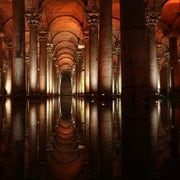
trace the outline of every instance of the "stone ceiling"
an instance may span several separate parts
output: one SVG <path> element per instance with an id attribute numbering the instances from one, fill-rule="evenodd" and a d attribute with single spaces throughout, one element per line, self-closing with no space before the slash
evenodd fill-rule
<path id="1" fill-rule="evenodd" d="M 34 9 L 34 13 L 39 14 L 40 20 L 39 27 L 39 31 L 49 31 L 48 36 L 49 42 L 53 44 L 53 49 L 57 59 L 59 66 L 60 70 L 68 70 L 72 71 L 75 62 L 78 43 L 87 36 L 87 30 L 86 11 L 91 9 L 94 3 L 93 0 L 86 1 L 76 0 L 25 0 L 25 8 L 26 12 L 30 10 Z M 160 10 L 162 9 L 161 13 L 160 26 L 170 33 L 172 34 L 176 34 L 180 32 L 180 4 L 179 0 L 146 0 L 145 2 L 148 9 L 154 8 Z M 4 33 L 4 35 L 8 37 L 12 37 L 13 30 L 12 25 L 12 0 L 0 0 L 0 31 Z M 119 22 L 119 0 L 113 0 L 113 17 L 112 21 L 113 27 L 113 38 L 117 39 L 119 36 L 120 23 Z M 29 27 L 26 18 L 26 51 L 28 51 L 29 31 Z M 99 1 L 96 1 L 96 6 L 99 6 Z"/>

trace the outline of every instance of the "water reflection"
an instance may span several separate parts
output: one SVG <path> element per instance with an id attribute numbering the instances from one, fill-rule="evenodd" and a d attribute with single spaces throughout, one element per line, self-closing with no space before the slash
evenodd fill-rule
<path id="1" fill-rule="evenodd" d="M 73 179 L 81 180 L 88 179 L 117 179 L 121 180 L 138 179 L 179 179 L 180 175 L 180 165 L 179 163 L 180 147 L 180 102 L 167 100 L 157 100 L 150 103 L 148 111 L 138 112 L 135 106 L 133 110 L 134 114 L 128 114 L 120 99 L 116 99 L 112 101 L 100 101 L 79 99 L 75 99 L 71 96 L 63 96 L 56 99 L 29 99 L 20 101 L 8 99 L 0 101 L 0 179 L 30 179 L 60 179 L 64 180 Z"/>

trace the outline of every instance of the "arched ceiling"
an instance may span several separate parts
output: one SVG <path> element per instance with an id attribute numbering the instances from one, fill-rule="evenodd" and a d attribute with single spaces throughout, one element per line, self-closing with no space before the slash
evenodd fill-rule
<path id="1" fill-rule="evenodd" d="M 161 18 L 160 20 L 167 28 L 168 33 L 173 36 L 174 35 L 179 35 L 180 31 L 180 0 L 168 0 L 164 5 L 161 12 Z"/>
<path id="2" fill-rule="evenodd" d="M 78 49 L 78 44 L 80 40 L 85 36 L 84 32 L 87 33 L 86 10 L 91 9 L 94 4 L 94 0 L 41 0 L 25 0 L 25 10 L 26 12 L 32 9 L 35 9 L 35 13 L 38 13 L 40 17 L 39 30 L 48 32 L 48 42 L 53 44 L 53 49 L 59 70 L 60 73 L 61 71 L 71 73 L 75 66 L 76 62 L 76 53 Z M 162 30 L 164 34 L 171 36 L 175 36 L 179 35 L 180 29 L 180 0 L 145 0 L 146 8 L 149 9 L 154 9 L 161 12 L 160 13 L 161 16 L 158 24 L 158 28 Z M 3 32 L 6 37 L 11 38 L 13 33 L 12 20 L 12 0 L 0 0 L 0 32 Z M 112 0 L 112 20 L 113 40 L 119 40 L 120 32 L 120 9 L 119 0 Z M 29 43 L 29 30 L 27 18 L 25 22 L 26 50 L 26 55 L 28 55 Z M 99 7 L 99 0 L 96 0 L 97 10 Z"/>
<path id="3" fill-rule="evenodd" d="M 56 55 L 57 61 L 59 66 L 59 70 L 67 71 L 72 72 L 73 65 L 76 61 L 76 53 L 80 39 L 83 39 L 85 30 L 87 33 L 86 10 L 91 9 L 94 4 L 95 0 L 68 0 L 25 0 L 25 11 L 27 12 L 28 10 L 35 9 L 34 12 L 39 14 L 40 18 L 39 31 L 48 31 L 48 41 L 53 44 L 53 50 Z M 159 26 L 161 28 L 165 28 L 168 32 L 172 34 L 176 34 L 180 32 L 180 0 L 145 0 L 145 4 L 149 9 L 153 8 L 160 9 L 162 8 L 160 21 Z M 12 23 L 12 0 L 0 0 L 0 29 L 6 36 L 11 37 L 13 32 Z M 120 33 L 120 11 L 119 0 L 113 0 L 112 8 L 113 8 L 112 18 L 113 32 L 113 38 L 118 40 Z M 26 20 L 26 51 L 28 53 L 29 29 L 28 24 Z M 99 0 L 96 0 L 96 5 L 99 9 Z"/>

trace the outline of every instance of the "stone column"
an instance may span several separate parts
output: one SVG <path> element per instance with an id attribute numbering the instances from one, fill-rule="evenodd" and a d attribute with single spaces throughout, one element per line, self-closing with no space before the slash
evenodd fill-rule
<path id="1" fill-rule="evenodd" d="M 47 40 L 47 32 L 43 31 L 42 31 L 40 32 L 39 33 L 39 40 L 40 44 L 39 63 L 39 92 L 43 95 L 45 95 L 46 94 L 47 84 L 46 85 L 47 81 L 47 52 L 46 48 Z"/>
<path id="2" fill-rule="evenodd" d="M 81 81 L 80 83 L 81 79 L 80 77 L 81 73 L 81 70 L 82 56 L 81 50 L 77 50 L 76 55 L 76 94 L 80 94 L 81 86 Z"/>
<path id="3" fill-rule="evenodd" d="M 12 62 L 12 95 L 18 97 L 16 96 L 20 96 L 22 97 L 26 95 L 25 76 L 25 33 L 24 10 L 25 9 L 24 0 L 13 0 L 13 39 L 14 51 L 14 55 L 13 53 L 14 58 Z"/>
<path id="4" fill-rule="evenodd" d="M 81 84 L 81 88 L 80 93 L 83 94 L 85 93 L 85 64 L 84 60 L 85 62 L 84 55 L 84 49 L 81 49 L 82 59 L 81 64 L 81 68 L 80 72 L 81 70 L 80 80 Z"/>
<path id="5" fill-rule="evenodd" d="M 100 22 L 99 41 L 99 54 L 98 73 L 98 89 L 99 93 L 104 95 L 105 94 L 111 95 L 112 93 L 112 78 L 113 72 L 112 49 L 112 0 L 105 0 L 107 1 L 101 0 L 100 3 Z"/>
<path id="6" fill-rule="evenodd" d="M 51 96 L 53 92 L 53 84 L 52 80 L 53 74 L 52 70 L 53 68 L 53 56 L 51 53 L 51 56 L 49 60 L 49 82 L 48 80 L 49 88 L 49 92 Z"/>
<path id="7" fill-rule="evenodd" d="M 12 83 L 11 69 L 13 58 L 13 49 L 12 38 L 10 37 L 6 37 L 5 36 L 4 41 L 7 47 L 8 51 L 7 67 L 6 68 L 6 76 L 4 75 L 5 76 L 4 79 L 4 88 L 6 89 L 4 89 L 8 95 L 10 95 L 12 91 L 11 87 Z"/>
<path id="8" fill-rule="evenodd" d="M 90 84 L 90 80 L 89 77 L 90 79 L 89 73 L 90 75 L 89 71 L 90 73 L 89 62 L 89 38 L 87 34 L 86 35 L 85 39 L 84 37 L 85 47 L 85 60 L 84 58 L 85 62 L 85 94 L 88 94 L 90 90 L 90 86 L 89 88 Z"/>
<path id="9" fill-rule="evenodd" d="M 4 35 L 1 33 L 0 34 L 0 97 L 3 96 L 3 90 L 4 86 L 3 81 L 3 62 L 2 57 L 3 59 L 2 52 L 2 41 L 3 43 L 2 39 Z"/>
<path id="10" fill-rule="evenodd" d="M 148 36 L 148 54 L 149 68 L 149 72 L 150 88 L 152 95 L 159 94 L 160 92 L 160 79 L 159 75 L 158 62 L 156 48 L 156 40 L 155 27 L 160 16 L 160 12 L 158 11 L 153 10 L 149 10 L 147 9 L 145 13 L 146 17 L 146 21 Z"/>
<path id="11" fill-rule="evenodd" d="M 178 62 L 178 54 L 177 39 L 176 37 L 170 37 L 169 42 L 169 46 L 170 58 L 170 62 L 172 69 L 172 82 L 173 90 L 172 88 L 173 93 L 178 92 L 179 94 L 180 90 L 180 72 L 179 68 L 180 66 Z"/>
<path id="12" fill-rule="evenodd" d="M 34 11 L 36 10 L 32 9 L 26 13 L 26 15 L 30 30 L 30 37 L 29 41 L 30 45 L 30 50 L 29 54 L 30 56 L 29 79 L 29 95 L 37 95 L 38 91 L 38 63 L 37 40 L 38 29 L 39 19 L 39 14 Z"/>
<path id="13" fill-rule="evenodd" d="M 91 11 L 89 12 L 87 16 L 89 17 L 87 19 L 89 31 L 89 68 L 90 66 L 89 72 L 90 86 L 90 90 L 89 90 L 91 94 L 97 94 L 98 90 L 98 26 L 99 14 L 98 10 L 96 6 L 93 6 Z"/>
<path id="14" fill-rule="evenodd" d="M 122 179 L 145 179 L 149 169 L 150 165 L 150 151 L 150 143 L 149 110 L 147 105 L 148 101 L 149 89 L 149 72 L 147 58 L 147 48 L 148 50 L 145 16 L 145 7 L 144 0 L 138 0 L 134 1 L 130 0 L 121 0 L 120 10 L 121 28 L 121 42 L 122 46 L 121 50 L 122 70 L 122 143 L 124 151 L 122 151 Z"/>
<path id="15" fill-rule="evenodd" d="M 119 96 L 122 92 L 122 75 L 121 62 L 122 62 L 120 57 L 121 53 L 121 43 L 119 42 L 117 42 L 116 47 L 116 53 L 118 58 L 117 67 L 118 65 L 117 70 L 117 93 Z"/>
<path id="16" fill-rule="evenodd" d="M 73 95 L 76 94 L 76 73 L 77 75 L 75 68 L 76 70 L 76 64 L 74 64 L 72 70 L 71 84 L 72 88 L 72 93 Z"/>
<path id="17" fill-rule="evenodd" d="M 57 89 L 58 79 L 57 75 L 58 71 L 57 73 L 56 62 L 57 58 L 55 58 L 53 62 L 53 70 L 52 68 L 53 74 L 51 75 L 53 75 L 52 79 L 53 77 L 52 81 L 53 85 L 52 83 L 53 87 L 53 95 L 57 95 L 57 93 L 58 87 Z"/>
<path id="18" fill-rule="evenodd" d="M 51 74 L 50 72 L 51 76 L 51 81 L 50 79 L 51 85 L 51 94 L 53 94 L 54 95 L 56 91 L 56 80 L 57 82 L 56 78 L 56 74 L 55 63 L 57 58 L 55 57 L 57 56 L 53 56 L 53 57 L 51 61 Z"/>
<path id="19" fill-rule="evenodd" d="M 117 40 L 114 42 L 114 46 L 115 46 L 113 50 L 113 64 L 114 62 L 113 68 L 114 72 L 113 79 L 114 77 L 113 84 L 113 90 L 114 88 L 113 92 L 114 94 L 119 95 L 121 94 L 121 68 L 120 53 L 120 42 L 121 41 Z"/>
<path id="20" fill-rule="evenodd" d="M 47 95 L 50 95 L 50 86 L 51 88 L 50 83 L 50 78 L 51 66 L 52 52 L 53 45 L 51 43 L 47 43 L 46 49 L 47 51 L 47 70 L 46 68 L 47 76 L 47 80 L 46 84 L 47 88 Z"/>

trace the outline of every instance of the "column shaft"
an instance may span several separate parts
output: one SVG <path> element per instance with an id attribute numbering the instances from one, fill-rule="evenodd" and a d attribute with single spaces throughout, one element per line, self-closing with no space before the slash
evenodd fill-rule
<path id="1" fill-rule="evenodd" d="M 12 39 L 13 38 L 8 37 L 4 38 L 4 41 L 7 47 L 8 52 L 7 67 L 5 71 L 7 72 L 5 74 L 4 72 L 4 77 L 3 79 L 4 83 L 4 87 L 6 91 L 7 94 L 10 95 L 12 91 L 12 81 L 11 70 L 13 58 L 13 48 Z"/>
<path id="2" fill-rule="evenodd" d="M 89 81 L 90 77 L 89 73 L 90 75 L 89 62 L 89 38 L 86 38 L 85 41 L 85 48 L 86 46 L 85 51 L 85 93 L 88 94 L 90 90 L 89 91 L 90 87 L 89 88 L 90 85 L 90 79 Z"/>
<path id="3" fill-rule="evenodd" d="M 38 67 L 37 50 L 37 35 L 38 29 L 36 25 L 30 25 L 30 67 L 29 71 L 30 69 L 30 74 L 29 79 L 30 77 L 29 92 L 30 94 L 37 93 L 38 91 Z"/>
<path id="4" fill-rule="evenodd" d="M 90 77 L 89 75 L 90 81 L 90 93 L 97 93 L 98 89 L 98 14 L 96 13 L 91 14 L 89 13 L 88 21 L 89 25 L 89 58 L 90 64 L 89 62 L 90 70 Z"/>
<path id="5" fill-rule="evenodd" d="M 121 39 L 122 47 L 121 51 L 122 55 L 122 118 L 122 143 L 124 149 L 127 149 L 122 152 L 122 179 L 146 179 L 146 176 L 149 170 L 150 161 L 150 156 L 149 152 L 150 148 L 149 119 L 149 110 L 147 104 L 147 95 L 149 95 L 148 81 L 149 77 L 148 69 L 147 54 L 147 39 L 145 17 L 145 8 L 144 0 L 138 0 L 134 1 L 130 0 L 121 0 L 120 10 L 121 28 Z"/>
<path id="6" fill-rule="evenodd" d="M 79 50 L 75 53 L 77 53 L 76 56 L 76 93 L 79 94 L 81 93 L 81 73 L 82 59 L 82 54 L 81 50 Z"/>
<path id="7" fill-rule="evenodd" d="M 78 59 L 76 66 L 76 94 L 79 94 L 80 92 L 80 62 Z"/>
<path id="8" fill-rule="evenodd" d="M 4 87 L 3 82 L 3 66 L 2 53 L 2 38 L 0 35 L 0 96 L 4 95 L 3 94 L 3 85 Z"/>
<path id="9" fill-rule="evenodd" d="M 150 89 L 152 94 L 155 94 L 160 92 L 160 82 L 159 73 L 158 64 L 156 48 L 156 39 L 155 30 L 155 26 L 159 17 L 159 12 L 158 12 L 151 10 L 147 10 L 146 13 L 146 22 L 147 26 L 148 40 L 148 52 L 149 70 L 149 83 L 150 81 L 149 87 Z"/>
<path id="10" fill-rule="evenodd" d="M 25 30 L 24 13 L 24 0 L 13 0 L 13 31 L 14 29 L 13 36 L 13 44 L 15 48 L 14 51 L 14 58 L 12 62 L 12 95 L 15 96 L 22 96 L 26 94 L 25 77 L 25 48 L 24 50 L 25 44 L 25 35 L 24 28 Z"/>
<path id="11" fill-rule="evenodd" d="M 98 89 L 99 93 L 103 93 L 110 94 L 112 93 L 112 72 L 113 74 L 112 66 L 113 62 L 112 61 L 112 1 L 110 0 L 105 0 L 107 1 L 101 0 L 100 3 L 100 23 L 99 42 L 99 55 L 98 74 Z"/>
<path id="12" fill-rule="evenodd" d="M 178 54 L 177 39 L 176 37 L 170 37 L 169 41 L 170 55 L 170 62 L 172 69 L 173 67 L 172 77 L 172 81 L 173 91 L 175 92 L 180 91 L 180 73 L 178 61 Z"/>
<path id="13" fill-rule="evenodd" d="M 39 66 L 39 90 L 41 94 L 46 94 L 46 89 L 47 85 L 46 87 L 47 77 L 47 53 L 46 48 L 47 40 L 44 33 L 41 33 L 40 36 L 41 36 L 40 39 L 40 51 Z"/>
<path id="14" fill-rule="evenodd" d="M 53 47 L 51 43 L 47 43 L 46 47 L 47 53 L 47 69 L 46 67 L 47 76 L 46 87 L 47 85 L 46 92 L 48 96 L 50 93 L 50 67 L 51 55 L 52 47 Z"/>

